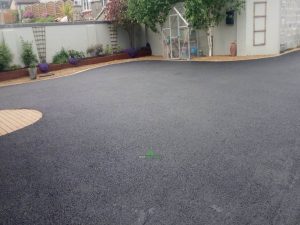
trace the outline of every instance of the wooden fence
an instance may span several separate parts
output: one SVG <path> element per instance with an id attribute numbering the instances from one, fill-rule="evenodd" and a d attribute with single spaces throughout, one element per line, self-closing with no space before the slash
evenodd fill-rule
<path id="1" fill-rule="evenodd" d="M 18 16 L 17 10 L 2 10 L 4 11 L 0 11 L 0 24 L 11 24 L 16 23 L 18 19 L 18 18 L 17 14 Z"/>
<path id="2" fill-rule="evenodd" d="M 27 12 L 32 12 L 35 18 L 37 18 L 44 17 L 45 15 L 49 16 L 58 17 L 63 17 L 63 14 L 62 9 L 63 5 L 68 3 L 73 5 L 72 1 L 68 1 L 64 3 L 63 1 L 55 1 L 57 2 L 40 3 L 34 4 L 26 7 L 25 10 Z"/>

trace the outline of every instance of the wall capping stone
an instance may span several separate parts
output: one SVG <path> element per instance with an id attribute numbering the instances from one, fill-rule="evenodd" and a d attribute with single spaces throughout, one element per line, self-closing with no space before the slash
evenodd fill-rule
<path id="1" fill-rule="evenodd" d="M 112 22 L 106 21 L 78 21 L 74 22 L 60 22 L 42 23 L 28 23 L 10 24 L 0 25 L 0 29 L 11 28 L 18 28 L 29 27 L 46 26 L 61 26 L 70 25 L 70 26 L 74 25 L 78 25 L 101 24 L 109 24 Z"/>

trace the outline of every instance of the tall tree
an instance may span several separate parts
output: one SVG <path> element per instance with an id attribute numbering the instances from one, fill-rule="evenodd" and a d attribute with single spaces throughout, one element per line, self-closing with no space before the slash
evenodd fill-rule
<path id="1" fill-rule="evenodd" d="M 123 27 L 127 32 L 128 33 L 131 47 L 133 47 L 134 43 L 134 29 L 135 21 L 129 16 L 128 11 L 128 0 L 109 0 L 106 6 L 105 19 L 109 21 L 111 21 L 116 24 L 115 25 Z"/>
<path id="2" fill-rule="evenodd" d="M 67 1 L 68 2 L 65 2 L 61 8 L 62 13 L 63 11 L 64 16 L 67 16 L 67 18 L 69 22 L 72 21 L 73 21 L 73 7 L 71 3 Z"/>
<path id="3" fill-rule="evenodd" d="M 226 17 L 226 12 L 232 10 L 236 12 L 240 12 L 240 11 L 244 6 L 246 0 L 185 0 L 186 15 L 185 15 L 191 26 L 197 29 L 202 29 L 207 31 L 208 44 L 209 48 L 209 56 L 212 56 L 212 46 L 213 48 L 212 32 L 213 28 L 219 25 L 222 20 Z"/>
<path id="4" fill-rule="evenodd" d="M 130 18 L 137 22 L 141 24 L 143 24 L 150 28 L 152 31 L 157 32 L 157 26 L 158 24 L 162 25 L 165 21 L 173 4 L 174 4 L 181 1 L 179 0 L 128 0 L 128 14 Z"/>

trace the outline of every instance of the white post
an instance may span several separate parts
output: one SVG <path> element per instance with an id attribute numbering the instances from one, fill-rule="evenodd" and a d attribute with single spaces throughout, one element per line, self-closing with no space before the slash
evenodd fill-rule
<path id="1" fill-rule="evenodd" d="M 209 26 L 207 36 L 208 40 L 209 54 L 210 58 L 212 55 L 212 54 L 213 48 L 212 50 L 213 46 L 212 33 L 212 28 L 210 27 Z"/>

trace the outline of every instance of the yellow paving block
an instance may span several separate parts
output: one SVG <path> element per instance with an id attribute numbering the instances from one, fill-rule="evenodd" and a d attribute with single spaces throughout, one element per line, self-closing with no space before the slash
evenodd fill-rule
<path id="1" fill-rule="evenodd" d="M 42 118 L 42 113 L 36 110 L 24 109 L 12 109 L 8 110 L 0 110 L 0 136 L 2 136 L 13 132 L 26 127 L 30 125 L 35 123 Z"/>

